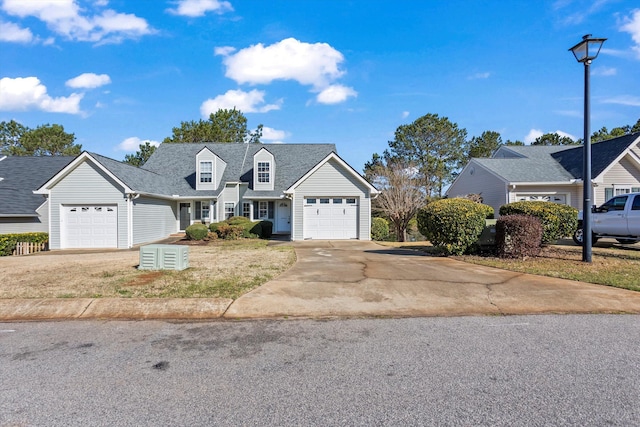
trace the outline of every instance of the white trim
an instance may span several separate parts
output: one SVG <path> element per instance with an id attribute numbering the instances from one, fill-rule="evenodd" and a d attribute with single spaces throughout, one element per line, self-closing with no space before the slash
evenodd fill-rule
<path id="1" fill-rule="evenodd" d="M 333 151 L 317 164 L 298 180 L 293 184 L 286 190 L 283 192 L 286 194 L 294 194 L 295 188 L 307 179 L 312 175 L 322 166 L 332 159 L 336 161 L 367 187 L 369 188 L 370 195 L 374 195 L 380 192 L 371 184 L 358 173 L 348 164 L 343 160 Z"/>
<path id="2" fill-rule="evenodd" d="M 102 171 L 124 189 L 124 193 L 131 193 L 135 192 L 131 189 L 123 182 L 106 168 L 97 160 L 91 156 L 88 152 L 84 151 L 63 169 L 55 175 L 39 188 L 33 191 L 34 194 L 49 194 L 48 190 L 56 184 L 72 171 L 78 167 L 83 161 L 90 161 L 98 167 Z"/>

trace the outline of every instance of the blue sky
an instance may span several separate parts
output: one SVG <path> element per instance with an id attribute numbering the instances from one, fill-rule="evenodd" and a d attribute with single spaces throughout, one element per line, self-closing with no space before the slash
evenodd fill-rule
<path id="1" fill-rule="evenodd" d="M 83 148 L 120 160 L 143 140 L 162 141 L 182 121 L 202 119 L 219 108 L 237 107 L 245 113 L 251 128 L 263 123 L 265 143 L 336 143 L 339 154 L 359 171 L 374 152 L 383 152 L 397 127 L 430 112 L 444 116 L 467 130 L 470 138 L 488 130 L 499 131 L 504 139 L 530 141 L 542 133 L 557 132 L 582 138 L 583 68 L 568 50 L 586 34 L 609 38 L 592 67 L 592 130 L 635 123 L 640 117 L 640 4 L 635 0 L 476 1 L 280 0 L 152 0 L 0 0 L 0 121 L 15 120 L 31 128 L 46 123 L 59 123 L 74 134 Z"/>

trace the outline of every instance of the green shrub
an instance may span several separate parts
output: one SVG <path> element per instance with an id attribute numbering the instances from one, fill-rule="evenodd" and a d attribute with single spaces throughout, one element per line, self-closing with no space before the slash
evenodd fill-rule
<path id="1" fill-rule="evenodd" d="M 543 229 L 540 219 L 530 215 L 506 215 L 499 218 L 496 224 L 496 242 L 498 255 L 502 258 L 522 258 L 539 255 L 541 248 Z"/>
<path id="2" fill-rule="evenodd" d="M 440 247 L 446 254 L 463 254 L 473 243 L 477 241 L 485 225 L 485 218 L 488 210 L 480 204 L 463 198 L 454 198 L 452 199 L 442 199 L 431 202 L 419 211 L 417 217 L 419 231 L 435 246 Z"/>
<path id="3" fill-rule="evenodd" d="M 230 225 L 243 225 L 247 223 L 251 223 L 251 221 L 249 218 L 242 216 L 235 216 L 223 221 Z"/>
<path id="4" fill-rule="evenodd" d="M 273 225 L 272 221 L 264 220 L 260 221 L 260 222 L 262 230 L 262 237 L 264 238 L 268 238 L 272 237 Z"/>
<path id="5" fill-rule="evenodd" d="M 389 234 L 389 224 L 387 220 L 383 218 L 377 217 L 372 218 L 371 232 L 371 236 L 372 240 L 382 241 L 388 238 Z"/>
<path id="6" fill-rule="evenodd" d="M 222 224 L 224 223 L 222 222 L 220 222 L 214 223 L 213 222 L 209 224 L 209 229 L 212 233 L 216 233 L 217 234 L 218 227 Z"/>
<path id="7" fill-rule="evenodd" d="M 11 255 L 15 249 L 18 242 L 39 243 L 47 243 L 49 239 L 48 233 L 42 232 L 33 232 L 29 233 L 0 234 L 0 256 L 7 256 Z"/>
<path id="8" fill-rule="evenodd" d="M 540 220 L 543 230 L 542 243 L 550 243 L 562 238 L 573 235 L 578 226 L 577 216 L 578 210 L 567 205 L 563 205 L 550 202 L 534 201 L 520 201 L 501 206 L 499 212 L 501 216 L 518 214 L 525 215 L 530 215 L 536 217 Z"/>
<path id="9" fill-rule="evenodd" d="M 187 227 L 185 230 L 186 235 L 189 240 L 203 240 L 208 234 L 209 230 L 205 224 L 197 223 L 198 224 L 193 224 Z"/>

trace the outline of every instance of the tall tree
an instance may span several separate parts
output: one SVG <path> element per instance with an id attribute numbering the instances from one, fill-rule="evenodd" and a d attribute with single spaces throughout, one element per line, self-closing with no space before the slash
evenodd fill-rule
<path id="1" fill-rule="evenodd" d="M 4 121 L 0 122 L 0 155 L 6 155 L 10 154 L 10 148 L 20 145 L 20 139 L 28 129 L 28 128 L 19 123 L 14 120 L 7 122 Z"/>
<path id="2" fill-rule="evenodd" d="M 531 145 L 549 146 L 556 145 L 574 145 L 579 143 L 566 136 L 562 136 L 557 133 L 548 133 L 542 135 L 534 140 Z"/>
<path id="3" fill-rule="evenodd" d="M 425 194 L 422 188 L 421 181 L 418 176 L 416 167 L 410 163 L 406 163 L 399 159 L 392 159 L 387 151 L 384 156 L 377 156 L 377 159 L 365 166 L 365 173 L 374 185 L 380 190 L 380 194 L 373 201 L 373 208 L 388 218 L 394 226 L 398 241 L 405 241 L 409 221 L 414 218 L 417 212 L 425 203 Z"/>
<path id="4" fill-rule="evenodd" d="M 519 140 L 511 141 L 513 140 L 507 140 L 504 144 L 504 145 L 509 146 L 523 146 L 525 145 L 524 142 L 523 142 Z"/>
<path id="5" fill-rule="evenodd" d="M 458 127 L 458 125 L 449 121 L 447 117 L 440 117 L 436 114 L 426 114 L 410 124 L 399 126 L 396 131 L 394 140 L 389 142 L 390 154 L 398 161 L 405 164 L 414 164 L 418 169 L 427 196 L 436 195 L 442 196 L 443 188 L 454 179 L 456 170 L 461 167 L 466 158 L 467 146 L 467 131 Z"/>
<path id="6" fill-rule="evenodd" d="M 181 122 L 181 126 L 172 128 L 172 136 L 164 139 L 163 142 L 170 143 L 205 142 L 238 143 L 250 142 L 251 143 L 259 143 L 262 135 L 262 130 L 263 126 L 259 125 L 256 131 L 252 133 L 247 128 L 247 120 L 240 110 L 234 109 L 220 109 L 216 112 L 210 114 L 208 120 L 204 120 Z"/>
<path id="7" fill-rule="evenodd" d="M 125 156 L 124 163 L 139 167 L 143 166 L 149 158 L 156 150 L 156 146 L 151 145 L 149 141 L 145 141 L 144 143 L 139 145 L 139 150 L 134 154 L 128 154 Z"/>
<path id="8" fill-rule="evenodd" d="M 80 144 L 74 144 L 75 138 L 75 134 L 65 132 L 63 126 L 56 124 L 50 125 L 48 124 L 39 126 L 34 129 L 30 129 L 12 121 L 8 123 L 3 122 L 0 125 L 0 133 L 2 133 L 2 153 L 17 156 L 44 156 L 57 155 L 74 156 L 80 154 L 82 147 Z"/>
<path id="9" fill-rule="evenodd" d="M 503 145 L 501 136 L 498 132 L 492 131 L 484 131 L 480 137 L 473 137 L 469 143 L 468 158 L 484 158 L 489 157 L 502 145 Z"/>

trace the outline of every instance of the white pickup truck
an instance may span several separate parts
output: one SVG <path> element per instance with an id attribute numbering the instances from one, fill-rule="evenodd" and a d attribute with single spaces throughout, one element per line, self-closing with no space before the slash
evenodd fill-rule
<path id="1" fill-rule="evenodd" d="M 592 224 L 593 243 L 602 238 L 613 238 L 622 244 L 632 244 L 640 241 L 640 193 L 628 193 L 614 197 L 601 206 L 593 209 L 591 224 Z M 576 244 L 581 245 L 583 241 L 582 218 L 582 210 L 578 215 L 579 224 L 578 228 L 574 234 L 573 239 Z"/>

